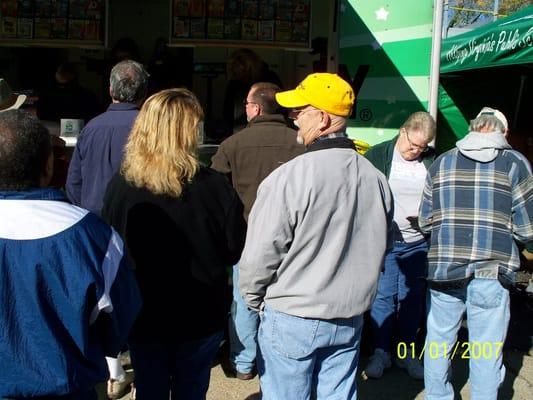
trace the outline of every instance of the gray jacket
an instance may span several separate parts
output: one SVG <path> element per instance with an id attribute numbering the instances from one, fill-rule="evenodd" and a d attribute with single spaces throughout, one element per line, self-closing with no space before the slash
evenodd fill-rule
<path id="1" fill-rule="evenodd" d="M 347 138 L 320 140 L 309 147 L 308 152 L 279 167 L 262 182 L 250 215 L 245 248 L 240 261 L 240 291 L 250 308 L 259 310 L 263 302 L 278 311 L 301 317 L 320 319 L 347 318 L 361 314 L 369 308 L 374 298 L 385 252 L 392 244 L 392 196 L 385 176 L 347 145 Z M 344 140 L 344 146 L 337 145 Z"/>

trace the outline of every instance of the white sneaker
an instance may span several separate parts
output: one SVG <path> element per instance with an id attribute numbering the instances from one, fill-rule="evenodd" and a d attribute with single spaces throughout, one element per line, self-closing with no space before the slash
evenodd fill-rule
<path id="1" fill-rule="evenodd" d="M 133 371 L 125 371 L 125 375 L 122 380 L 110 379 L 107 382 L 107 397 L 110 399 L 118 399 L 124 396 L 130 389 L 132 383 L 134 379 L 134 375 Z"/>
<path id="2" fill-rule="evenodd" d="M 419 380 L 424 380 L 424 368 L 420 360 L 417 358 L 408 357 L 404 359 L 395 359 L 396 366 L 402 369 L 405 369 L 410 376 L 414 379 Z"/>
<path id="3" fill-rule="evenodd" d="M 381 378 L 383 374 L 384 370 L 391 367 L 391 355 L 383 350 L 378 348 L 370 358 L 368 363 L 364 371 L 367 377 L 374 378 Z"/>

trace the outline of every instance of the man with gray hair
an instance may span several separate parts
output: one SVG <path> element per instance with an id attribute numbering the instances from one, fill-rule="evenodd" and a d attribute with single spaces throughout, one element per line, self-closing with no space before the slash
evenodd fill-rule
<path id="1" fill-rule="evenodd" d="M 115 65 L 111 71 L 109 91 L 112 101 L 106 112 L 101 114 L 90 121 L 82 131 L 79 137 L 70 163 L 66 187 L 68 196 L 73 203 L 100 215 L 104 193 L 110 179 L 120 167 L 124 147 L 131 128 L 147 92 L 148 82 L 148 74 L 142 65 L 132 60 L 126 60 Z"/>
<path id="2" fill-rule="evenodd" d="M 104 196 L 107 185 L 112 176 L 119 170 L 122 159 L 124 148 L 131 129 L 147 93 L 149 75 L 141 64 L 132 60 L 125 60 L 115 65 L 111 71 L 109 92 L 113 103 L 108 107 L 107 111 L 91 120 L 82 131 L 79 137 L 69 167 L 66 188 L 68 197 L 75 205 L 80 206 L 100 216 Z M 108 383 L 108 398 L 120 398 L 130 383 L 132 376 L 125 373 L 118 359 L 107 358 L 111 377 Z"/>
<path id="3" fill-rule="evenodd" d="M 451 150 L 439 157 L 428 170 L 419 215 L 419 225 L 423 232 L 431 235 L 428 257 L 428 284 L 429 288 L 427 328 L 424 363 L 424 375 L 426 399 L 454 399 L 454 390 L 449 380 L 451 363 L 454 356 L 467 355 L 470 359 L 471 399 L 496 399 L 499 386 L 504 381 L 505 371 L 502 361 L 502 347 L 506 337 L 510 315 L 508 287 L 514 284 L 516 273 L 520 265 L 517 241 L 527 245 L 533 244 L 533 179 L 530 164 L 523 155 L 511 149 L 505 138 L 507 127 L 503 114 L 497 110 L 484 108 L 470 124 L 470 132 Z M 468 316 L 469 343 L 456 343 L 457 335 L 465 310 Z"/>

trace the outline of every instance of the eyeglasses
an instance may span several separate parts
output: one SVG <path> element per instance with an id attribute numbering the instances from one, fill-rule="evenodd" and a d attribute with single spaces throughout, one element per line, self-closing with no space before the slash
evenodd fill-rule
<path id="1" fill-rule="evenodd" d="M 250 101 L 249 102 L 246 98 L 244 101 L 243 99 L 243 106 L 245 107 L 249 104 L 255 104 L 257 105 L 258 103 Z"/>
<path id="2" fill-rule="evenodd" d="M 290 118 L 294 120 L 298 119 L 300 117 L 306 113 L 310 111 L 320 111 L 320 110 L 313 108 L 309 108 L 311 109 L 293 109 L 290 114 Z"/>
<path id="3" fill-rule="evenodd" d="M 406 129 L 405 131 L 407 140 L 411 148 L 422 152 L 423 153 L 427 152 L 429 150 L 429 146 L 421 146 L 414 143 L 410 140 L 408 131 Z"/>

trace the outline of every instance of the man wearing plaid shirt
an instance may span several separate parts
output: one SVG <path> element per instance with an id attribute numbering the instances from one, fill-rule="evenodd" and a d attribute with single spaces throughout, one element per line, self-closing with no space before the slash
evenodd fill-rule
<path id="1" fill-rule="evenodd" d="M 510 314 L 508 286 L 512 285 L 520 263 L 517 242 L 531 245 L 533 241 L 533 179 L 529 163 L 523 155 L 513 150 L 506 140 L 507 122 L 503 114 L 486 106 L 470 124 L 470 132 L 451 150 L 439 157 L 428 170 L 419 216 L 419 225 L 423 232 L 431 234 L 428 276 L 429 292 L 426 349 L 424 354 L 426 399 L 453 400 L 454 394 L 450 380 L 450 364 L 463 314 L 467 313 L 469 334 L 471 399 L 496 399 L 499 386 L 505 377 L 501 348 L 506 337 Z M 474 357 L 473 350 L 480 350 L 479 357 Z"/>

